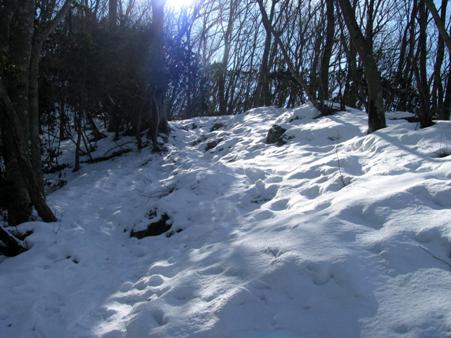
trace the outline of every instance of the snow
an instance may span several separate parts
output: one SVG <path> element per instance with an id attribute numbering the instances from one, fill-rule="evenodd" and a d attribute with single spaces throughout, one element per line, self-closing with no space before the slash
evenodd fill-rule
<path id="1" fill-rule="evenodd" d="M 308 104 L 295 109 L 258 108 L 236 116 L 199 118 L 171 123 L 173 130 L 165 153 L 161 155 L 134 151 L 106 162 L 82 165 L 80 173 L 66 173 L 67 185 L 49 195 L 49 202 L 60 220 L 53 224 L 30 222 L 19 227 L 35 231 L 26 241 L 33 247 L 23 255 L 0 261 L 0 338 L 94 338 L 192 337 L 198 338 L 393 337 L 451 337 L 451 161 L 446 155 L 451 137 L 451 123 L 441 121 L 427 129 L 417 130 L 417 124 L 406 122 L 407 113 L 388 113 L 389 127 L 368 136 L 366 114 L 353 109 L 320 119 Z M 129 237 L 130 230 L 143 229 L 163 212 L 171 217 L 175 234 L 138 240 Z M 267 132 L 274 123 L 286 128 L 287 144 L 280 147 L 263 143 Z M 100 155 L 115 145 L 110 138 L 99 141 L 96 154 Z M 205 151 L 208 141 L 221 140 L 215 148 Z M 69 162 L 71 146 L 67 143 L 64 155 Z M 224 127 L 211 132 L 214 123 L 223 123 Z M 132 140 L 125 138 L 117 142 L 123 144 Z"/>

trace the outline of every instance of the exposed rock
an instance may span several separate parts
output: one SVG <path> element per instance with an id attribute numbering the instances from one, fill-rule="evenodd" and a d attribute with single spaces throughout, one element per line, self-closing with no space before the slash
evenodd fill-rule
<path id="1" fill-rule="evenodd" d="M 216 140 L 215 140 L 208 142 L 206 146 L 205 151 L 208 151 L 215 148 L 222 140 L 223 139 L 218 139 Z"/>
<path id="2" fill-rule="evenodd" d="M 191 145 L 194 146 L 196 146 L 203 142 L 207 140 L 207 137 L 204 135 L 201 136 L 201 137 L 194 141 L 193 141 Z"/>
<path id="3" fill-rule="evenodd" d="M 218 122 L 216 123 L 211 127 L 210 132 L 212 132 L 220 129 L 226 126 L 222 123 Z"/>
<path id="4" fill-rule="evenodd" d="M 148 225 L 147 229 L 140 231 L 135 231 L 131 230 L 130 237 L 134 237 L 140 239 L 151 236 L 158 236 L 170 230 L 172 226 L 172 221 L 171 221 L 169 216 L 165 213 L 164 213 L 159 220 Z"/>
<path id="5" fill-rule="evenodd" d="M 166 233 L 166 237 L 170 238 L 171 237 L 174 235 L 179 233 L 183 231 L 185 229 L 180 228 L 176 228 L 178 229 L 172 230 Z"/>
<path id="6" fill-rule="evenodd" d="M 286 144 L 286 142 L 284 139 L 284 135 L 286 131 L 287 130 L 278 125 L 273 125 L 270 130 L 269 130 L 267 135 L 266 142 L 268 144 L 275 144 L 279 146 Z"/>

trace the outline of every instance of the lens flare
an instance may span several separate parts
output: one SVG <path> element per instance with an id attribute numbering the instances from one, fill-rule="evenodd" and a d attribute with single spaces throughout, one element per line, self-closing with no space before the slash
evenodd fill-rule
<path id="1" fill-rule="evenodd" d="M 195 0 L 167 0 L 167 4 L 169 8 L 175 9 L 192 6 L 191 5 L 194 3 Z"/>

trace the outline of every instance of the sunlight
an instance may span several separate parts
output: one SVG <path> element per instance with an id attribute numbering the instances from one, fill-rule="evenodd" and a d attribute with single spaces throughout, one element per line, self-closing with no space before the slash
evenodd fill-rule
<path id="1" fill-rule="evenodd" d="M 179 9 L 184 7 L 188 7 L 194 3 L 196 1 L 194 0 L 167 0 L 167 6 L 173 9 Z"/>

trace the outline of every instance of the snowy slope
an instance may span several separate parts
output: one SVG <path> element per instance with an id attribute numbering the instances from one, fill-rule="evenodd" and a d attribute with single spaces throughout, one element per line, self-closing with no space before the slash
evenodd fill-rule
<path id="1" fill-rule="evenodd" d="M 366 115 L 354 110 L 318 119 L 310 106 L 304 106 L 293 110 L 259 108 L 237 116 L 195 119 L 173 123 L 173 131 L 166 154 L 130 153 L 108 162 L 83 166 L 81 173 L 68 175 L 69 184 L 48 197 L 61 222 L 55 224 L 29 223 L 21 227 L 34 229 L 34 233 L 28 240 L 33 249 L 18 257 L 0 262 L 0 338 L 109 338 L 178 337 L 245 338 L 345 337 L 451 337 L 451 157 L 438 157 L 450 150 L 451 122 L 441 122 L 424 130 L 415 130 L 417 125 L 398 119 L 403 114 L 389 113 L 389 128 L 366 136 Z M 131 228 L 141 229 L 149 223 L 148 213 L 152 210 L 167 214 L 173 219 L 173 229 L 184 230 L 169 237 L 163 236 L 136 240 L 128 237 Z M 274 123 L 286 128 L 287 144 L 280 147 L 264 144 L 267 132 Z M 110 141 L 102 139 L 100 149 L 107 149 Z M 221 140 L 214 149 L 204 150 L 215 141 Z"/>

